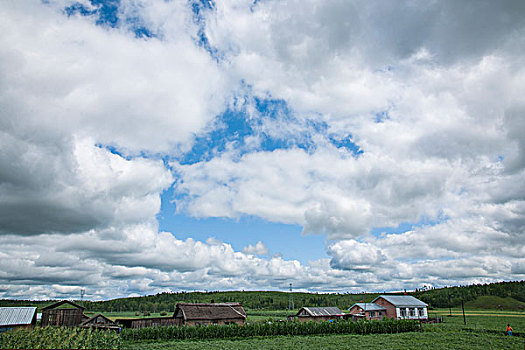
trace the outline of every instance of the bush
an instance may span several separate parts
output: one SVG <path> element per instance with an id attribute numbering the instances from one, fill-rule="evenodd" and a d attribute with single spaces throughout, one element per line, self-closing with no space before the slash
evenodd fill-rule
<path id="1" fill-rule="evenodd" d="M 160 316 L 166 316 L 167 314 L 167 312 L 166 311 L 162 311 L 161 313 L 160 311 Z"/>

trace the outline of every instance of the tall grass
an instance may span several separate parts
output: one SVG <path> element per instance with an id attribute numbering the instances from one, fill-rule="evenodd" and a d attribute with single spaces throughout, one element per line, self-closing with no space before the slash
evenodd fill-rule
<path id="1" fill-rule="evenodd" d="M 334 334 L 369 334 L 392 333 L 409 332 L 419 330 L 419 325 L 416 321 L 406 320 L 385 320 L 381 321 L 364 321 L 354 322 L 350 321 L 328 322 L 305 322 L 307 323 L 295 322 L 257 323 L 241 325 L 213 325 L 197 327 L 191 326 L 180 326 L 158 327 L 135 329 L 124 329 L 121 335 L 123 340 L 174 340 L 197 339 L 227 338 L 261 336 L 293 335 Z"/>
<path id="2" fill-rule="evenodd" d="M 120 336 L 112 331 L 105 331 L 77 328 L 38 327 L 34 328 L 19 329 L 0 334 L 0 348 L 5 349 L 122 349 L 122 342 Z"/>

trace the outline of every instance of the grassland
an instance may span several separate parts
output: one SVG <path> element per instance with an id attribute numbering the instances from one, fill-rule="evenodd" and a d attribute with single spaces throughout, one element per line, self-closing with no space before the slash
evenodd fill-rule
<path id="1" fill-rule="evenodd" d="M 393 334 L 354 335 L 329 335 L 256 337 L 237 339 L 231 339 L 191 341 L 141 342 L 126 342 L 123 346 L 127 349 L 149 349 L 153 350 L 174 349 L 322 349 L 435 349 L 525 349 L 525 312 L 486 310 L 479 309 L 466 311 L 466 325 L 463 324 L 462 309 L 453 308 L 451 317 L 448 309 L 431 310 L 430 317 L 443 316 L 443 324 L 433 324 L 423 325 L 423 332 L 416 332 Z M 251 317 L 274 318 L 285 317 L 288 311 L 261 312 L 253 311 Z M 507 323 L 511 324 L 514 330 L 519 336 L 509 337 L 504 334 Z"/>
<path id="2" fill-rule="evenodd" d="M 515 337 L 506 337 L 502 335 L 469 333 L 465 332 L 424 332 L 422 333 L 386 334 L 366 335 L 338 335 L 316 336 L 288 336 L 258 337 L 229 340 L 195 341 L 149 342 L 140 342 L 124 344 L 126 349 L 148 349 L 153 350 L 176 349 L 196 350 L 205 349 L 326 349 L 415 349 L 434 349 L 438 350 L 453 349 L 523 349 L 523 338 Z"/>

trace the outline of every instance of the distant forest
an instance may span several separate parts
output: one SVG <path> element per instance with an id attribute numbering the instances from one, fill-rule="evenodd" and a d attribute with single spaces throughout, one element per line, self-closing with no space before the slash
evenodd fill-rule
<path id="1" fill-rule="evenodd" d="M 90 311 L 111 312 L 133 311 L 138 312 L 172 312 L 178 302 L 190 302 L 194 303 L 211 302 L 239 302 L 248 309 L 267 310 L 283 310 L 288 308 L 290 294 L 286 292 L 260 291 L 232 291 L 218 292 L 190 292 L 162 293 L 148 296 L 113 299 L 105 301 L 82 301 L 82 305 Z M 462 301 L 467 302 L 483 296 L 511 297 L 525 303 L 525 281 L 516 281 L 452 287 L 416 291 L 407 293 L 425 302 L 432 308 L 443 308 L 460 306 Z M 313 307 L 318 306 L 337 306 L 343 310 L 347 309 L 357 302 L 370 302 L 380 293 L 354 294 L 322 294 L 293 292 L 293 300 L 295 309 L 307 306 Z M 0 306 L 35 306 L 42 308 L 57 301 L 36 301 L 4 299 L 0 301 Z"/>

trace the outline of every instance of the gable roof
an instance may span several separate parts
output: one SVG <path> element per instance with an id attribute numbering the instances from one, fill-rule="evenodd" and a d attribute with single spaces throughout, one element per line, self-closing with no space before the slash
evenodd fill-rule
<path id="1" fill-rule="evenodd" d="M 69 304 L 75 308 L 79 308 L 83 310 L 86 308 L 73 302 L 68 300 L 62 300 L 62 301 L 55 303 L 46 307 L 42 308 L 42 310 L 46 310 L 50 309 L 57 308 L 62 305 L 67 304 Z"/>
<path id="2" fill-rule="evenodd" d="M 92 317 L 87 319 L 80 324 L 80 326 L 95 325 L 106 325 L 117 326 L 117 324 L 116 323 L 105 316 L 101 314 L 97 314 Z"/>
<path id="3" fill-rule="evenodd" d="M 210 320 L 233 319 L 246 319 L 246 313 L 243 307 L 238 303 L 178 303 L 173 317 L 181 317 L 185 320 Z"/>
<path id="4" fill-rule="evenodd" d="M 34 319 L 36 323 L 36 307 L 0 307 L 0 327 L 8 326 L 23 325 L 28 325 L 33 323 Z"/>
<path id="5" fill-rule="evenodd" d="M 306 311 L 310 316 L 334 316 L 343 314 L 343 312 L 337 307 L 302 307 L 297 314 L 298 317 L 302 310 Z"/>
<path id="6" fill-rule="evenodd" d="M 380 298 L 382 298 L 397 307 L 425 307 L 429 305 L 412 296 L 406 295 L 380 295 L 372 301 L 373 303 Z"/>
<path id="7" fill-rule="evenodd" d="M 364 310 L 369 311 L 379 311 L 386 310 L 385 308 L 380 305 L 373 303 L 356 303 L 349 308 L 349 309 L 354 308 L 352 307 L 357 306 Z"/>

